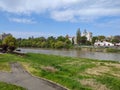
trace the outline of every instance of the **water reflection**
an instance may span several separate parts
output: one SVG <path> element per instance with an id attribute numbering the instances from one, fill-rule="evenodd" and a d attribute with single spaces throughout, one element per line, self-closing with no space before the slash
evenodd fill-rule
<path id="1" fill-rule="evenodd" d="M 47 49 L 23 49 L 22 47 L 21 52 L 26 53 L 30 52 L 35 53 L 50 54 L 56 55 L 67 56 L 73 57 L 88 58 L 94 59 L 105 60 L 109 60 L 120 61 L 120 54 L 118 53 L 110 53 L 96 52 L 90 52 L 75 50 L 53 50 L 49 49 L 51 50 Z"/>

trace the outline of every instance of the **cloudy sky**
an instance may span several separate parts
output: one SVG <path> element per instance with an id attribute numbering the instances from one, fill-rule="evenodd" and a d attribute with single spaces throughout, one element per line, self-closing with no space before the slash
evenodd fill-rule
<path id="1" fill-rule="evenodd" d="M 93 35 L 104 35 L 108 36 L 113 35 L 120 35 L 120 0 L 0 0 L 0 33 L 4 32 L 8 33 L 12 33 L 15 37 L 21 37 L 36 36 L 34 37 L 43 36 L 51 36 L 51 35 L 55 36 L 64 35 L 69 34 L 67 35 L 74 36 L 76 33 L 76 31 L 79 27 L 82 33 L 85 29 L 93 33 Z"/>

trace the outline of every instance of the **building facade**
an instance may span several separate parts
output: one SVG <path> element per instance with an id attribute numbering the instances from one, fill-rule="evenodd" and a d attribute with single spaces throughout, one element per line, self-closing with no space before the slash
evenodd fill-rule
<path id="1" fill-rule="evenodd" d="M 91 42 L 92 40 L 92 32 L 87 32 L 89 31 L 83 30 L 85 31 L 81 33 L 81 36 L 85 36 L 87 39 L 87 40 Z M 69 39 L 71 42 L 74 41 L 74 44 L 77 44 L 77 36 L 73 36 L 75 37 L 69 37 Z"/>
<path id="2" fill-rule="evenodd" d="M 106 47 L 113 46 L 114 46 L 114 44 L 110 42 L 104 41 L 100 42 L 102 41 L 98 41 L 94 43 L 94 46 L 106 46 L 104 47 L 108 46 Z"/>
<path id="3" fill-rule="evenodd" d="M 84 31 L 81 35 L 81 36 L 85 36 L 87 39 L 87 40 L 91 42 L 92 40 L 92 32 L 89 32 L 85 30 Z"/>

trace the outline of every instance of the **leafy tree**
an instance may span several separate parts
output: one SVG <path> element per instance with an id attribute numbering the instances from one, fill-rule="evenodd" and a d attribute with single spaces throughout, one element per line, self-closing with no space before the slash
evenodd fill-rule
<path id="1" fill-rule="evenodd" d="M 46 41 L 45 37 L 41 37 L 37 39 L 40 41 L 41 42 Z"/>
<path id="2" fill-rule="evenodd" d="M 9 35 L 11 36 L 7 36 L 2 42 L 3 48 L 3 50 L 11 52 L 16 49 L 17 45 L 16 40 L 13 36 Z"/>
<path id="3" fill-rule="evenodd" d="M 55 48 L 55 42 L 52 42 L 50 47 L 53 48 Z"/>
<path id="4" fill-rule="evenodd" d="M 98 41 L 98 37 L 96 36 L 92 38 L 92 44 L 94 44 L 97 39 Z"/>
<path id="5" fill-rule="evenodd" d="M 55 37 L 51 36 L 47 38 L 47 41 L 55 41 Z"/>
<path id="6" fill-rule="evenodd" d="M 100 36 L 98 36 L 98 40 L 103 41 L 104 41 L 106 37 L 102 35 Z"/>
<path id="7" fill-rule="evenodd" d="M 85 36 L 82 36 L 81 39 L 81 44 L 86 45 L 87 39 Z"/>
<path id="8" fill-rule="evenodd" d="M 69 39 L 69 35 L 66 35 L 65 38 L 68 39 Z"/>
<path id="9" fill-rule="evenodd" d="M 57 42 L 56 41 L 55 37 L 51 36 L 47 38 L 47 47 L 49 48 L 53 48 L 53 43 Z"/>
<path id="10" fill-rule="evenodd" d="M 41 48 L 46 48 L 47 43 L 45 41 L 41 43 Z"/>
<path id="11" fill-rule="evenodd" d="M 80 45 L 81 36 L 80 27 L 77 31 L 76 35 L 77 37 L 77 44 Z"/>
<path id="12" fill-rule="evenodd" d="M 114 35 L 114 39 L 118 40 L 120 43 L 120 35 L 116 35 L 115 37 Z"/>
<path id="13" fill-rule="evenodd" d="M 90 41 L 86 41 L 86 45 L 91 45 L 91 42 Z"/>
<path id="14" fill-rule="evenodd" d="M 71 47 L 72 44 L 70 40 L 68 39 L 66 39 L 64 48 L 68 48 L 67 49 Z"/>
<path id="15" fill-rule="evenodd" d="M 120 42 L 119 40 L 114 38 L 113 40 L 112 38 L 112 43 L 115 43 L 113 44 L 118 43 Z"/>
<path id="16" fill-rule="evenodd" d="M 64 48 L 64 43 L 61 41 L 57 41 L 55 44 L 55 48 L 60 49 L 60 48 Z"/>
<path id="17" fill-rule="evenodd" d="M 65 42 L 66 38 L 62 36 L 59 36 L 57 39 L 57 41 L 60 41 Z"/>

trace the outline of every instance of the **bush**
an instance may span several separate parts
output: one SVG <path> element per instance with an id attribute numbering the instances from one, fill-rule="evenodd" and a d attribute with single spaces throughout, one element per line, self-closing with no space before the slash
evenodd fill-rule
<path id="1" fill-rule="evenodd" d="M 17 47 L 16 40 L 13 36 L 7 36 L 2 42 L 2 47 L 3 51 L 8 52 L 13 52 L 16 48 Z"/>
<path id="2" fill-rule="evenodd" d="M 64 43 L 61 41 L 57 41 L 55 44 L 55 48 L 59 49 L 64 47 Z"/>

